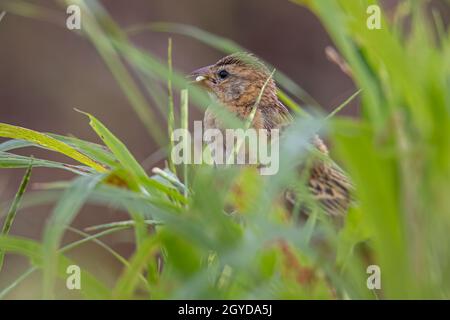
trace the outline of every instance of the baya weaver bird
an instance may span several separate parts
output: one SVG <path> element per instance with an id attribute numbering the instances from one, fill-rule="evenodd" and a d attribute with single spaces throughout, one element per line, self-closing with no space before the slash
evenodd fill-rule
<path id="1" fill-rule="evenodd" d="M 230 112 L 245 122 L 251 114 L 256 105 L 256 111 L 253 116 L 251 127 L 255 129 L 266 129 L 269 136 L 272 129 L 279 129 L 281 133 L 293 120 L 289 111 L 278 98 L 276 84 L 272 78 L 269 69 L 258 59 L 249 53 L 235 53 L 221 59 L 214 64 L 198 69 L 190 74 L 204 88 L 223 106 Z M 307 176 L 308 189 L 311 195 L 330 216 L 342 216 L 347 211 L 351 198 L 350 191 L 352 187 L 346 175 L 334 164 L 317 159 L 308 169 Z M 204 129 L 228 129 L 218 115 L 210 107 L 205 111 L 204 122 Z M 327 147 L 318 136 L 314 136 L 312 140 L 314 147 L 324 155 L 328 155 Z M 286 192 L 287 198 L 290 202 L 296 202 L 292 192 Z"/>

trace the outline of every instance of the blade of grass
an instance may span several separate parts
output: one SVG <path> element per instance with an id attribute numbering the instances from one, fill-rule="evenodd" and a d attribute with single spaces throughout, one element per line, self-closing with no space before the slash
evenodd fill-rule
<path id="1" fill-rule="evenodd" d="M 154 196 L 162 196 L 173 195 L 182 202 L 185 201 L 181 194 L 175 189 L 167 187 L 155 180 L 148 177 L 145 171 L 128 149 L 121 141 L 98 120 L 90 114 L 78 111 L 88 116 L 90 120 L 90 125 L 112 152 L 123 167 L 130 175 L 128 182 L 132 190 L 136 192 L 142 192 L 150 194 Z M 140 246 L 144 237 L 147 233 L 147 229 L 142 216 L 134 212 L 130 206 L 128 209 L 132 218 L 136 221 L 135 232 L 137 243 Z"/>
<path id="2" fill-rule="evenodd" d="M 94 169 L 99 172 L 106 172 L 106 169 L 104 167 L 87 156 L 81 153 L 70 146 L 47 135 L 33 130 L 27 129 L 20 127 L 2 123 L 0 123 L 0 137 L 25 140 L 38 144 L 46 148 L 63 154 L 73 159 Z"/>
<path id="3" fill-rule="evenodd" d="M 0 143 L 0 152 L 6 152 L 17 149 L 22 148 L 33 146 L 40 146 L 30 141 L 13 139 L 12 140 L 8 140 L 2 143 Z"/>
<path id="4" fill-rule="evenodd" d="M 130 261 L 130 265 L 121 276 L 118 280 L 114 289 L 113 290 L 113 299 L 126 299 L 130 298 L 137 284 L 138 279 L 141 274 L 143 268 L 147 265 L 150 258 L 154 255 L 155 251 L 155 246 L 159 240 L 157 237 L 150 236 L 143 242 L 141 246 L 133 256 Z"/>
<path id="5" fill-rule="evenodd" d="M 23 255 L 29 258 L 36 267 L 44 268 L 45 258 L 43 246 L 37 242 L 32 240 L 18 237 L 8 236 L 0 236 L 0 248 L 7 251 Z M 110 297 L 110 289 L 105 286 L 102 282 L 96 279 L 91 273 L 86 270 L 83 270 L 83 288 L 80 292 L 85 298 L 92 299 L 105 299 Z M 77 264 L 75 262 L 67 258 L 60 253 L 57 253 L 57 272 L 56 274 L 63 279 L 67 279 L 67 275 L 66 271 L 68 266 Z"/>
<path id="6" fill-rule="evenodd" d="M 189 102 L 188 100 L 189 98 L 187 89 L 182 89 L 180 95 L 180 110 L 181 128 L 187 132 L 189 128 L 188 129 L 189 106 Z M 184 196 L 188 198 L 188 192 L 189 188 L 188 181 L 189 174 L 188 169 L 188 164 L 184 162 L 183 169 L 183 174 L 184 192 Z M 185 146 L 185 148 L 190 148 L 190 146 Z"/>
<path id="7" fill-rule="evenodd" d="M 129 267 L 129 262 L 118 253 L 109 246 L 102 241 L 98 239 L 99 237 L 118 231 L 125 229 L 133 225 L 128 225 L 122 224 L 124 225 L 118 225 L 112 228 L 103 231 L 93 235 L 90 235 L 80 230 L 70 227 L 69 226 L 68 230 L 73 232 L 83 237 L 84 238 L 70 244 L 66 246 L 59 251 L 65 252 L 84 243 L 91 241 L 95 243 L 104 249 L 108 252 L 119 261 L 126 267 Z M 139 279 L 140 279 L 145 288 L 149 291 L 150 289 L 147 281 L 144 276 L 140 275 Z"/>
<path id="8" fill-rule="evenodd" d="M 56 134 L 48 133 L 44 133 L 47 135 L 69 145 L 84 154 L 88 156 L 92 159 L 105 166 L 113 167 L 116 161 L 116 160 L 106 147 L 94 143 L 81 140 L 74 137 L 68 137 Z M 41 148 L 47 150 L 51 150 L 36 143 L 24 140 L 11 139 L 13 140 L 8 140 L 0 144 L 0 152 L 6 152 L 22 148 L 31 147 L 36 147 Z"/>
<path id="9" fill-rule="evenodd" d="M 111 151 L 123 167 L 133 175 L 136 179 L 141 180 L 146 178 L 147 174 L 130 152 L 124 143 L 122 142 L 108 129 L 96 118 L 90 114 L 76 109 L 76 111 L 87 116 L 90 121 L 90 125 L 97 134 Z"/>
<path id="10" fill-rule="evenodd" d="M 20 204 L 22 198 L 25 192 L 30 179 L 32 169 L 33 165 L 33 158 L 29 163 L 28 167 L 13 201 L 13 202 L 7 215 L 0 235 L 4 236 L 8 235 Z M 3 264 L 5 254 L 3 250 L 0 250 L 0 272 L 1 272 Z"/>
<path id="11" fill-rule="evenodd" d="M 9 292 L 10 292 L 26 279 L 29 276 L 37 270 L 38 270 L 38 268 L 34 266 L 33 266 L 28 269 L 22 274 L 14 280 L 11 284 L 6 287 L 1 291 L 0 292 L 0 300 L 3 300 Z"/>
<path id="12" fill-rule="evenodd" d="M 168 115 L 167 104 L 167 98 L 164 91 L 162 84 L 159 82 L 159 78 L 155 75 L 149 69 L 145 74 L 133 66 L 133 71 L 135 71 L 140 81 L 143 85 L 147 93 L 151 98 L 156 106 L 161 116 L 166 119 Z"/>
<path id="13" fill-rule="evenodd" d="M 52 298 L 54 294 L 53 291 L 55 282 L 55 278 L 57 267 L 57 256 L 58 248 L 63 236 L 65 230 L 70 224 L 88 198 L 90 193 L 102 179 L 103 175 L 83 177 L 77 178 L 63 194 L 56 206 L 50 218 L 45 227 L 43 239 L 42 255 L 44 258 L 44 270 L 43 268 L 44 283 L 43 290 L 44 298 Z"/>
<path id="14" fill-rule="evenodd" d="M 105 249 L 115 256 L 119 261 L 123 262 L 126 267 L 128 262 L 116 252 L 104 243 L 97 239 L 103 236 L 119 231 L 126 229 L 126 226 L 121 227 L 113 228 L 91 235 L 86 234 L 76 229 L 72 228 L 67 229 L 79 234 L 85 238 L 71 243 L 70 243 L 59 250 L 59 253 L 64 253 L 87 242 L 92 241 Z M 16 279 L 8 286 L 1 291 L 0 292 L 0 300 L 4 299 L 7 294 L 16 287 L 30 275 L 34 272 L 40 268 L 37 266 L 32 266 Z"/>
<path id="15" fill-rule="evenodd" d="M 52 161 L 39 159 L 34 158 L 33 162 L 33 166 L 37 167 L 56 168 L 70 171 L 79 175 L 86 175 L 95 172 L 94 170 L 88 167 L 71 165 Z M 0 152 L 0 168 L 27 168 L 31 158 L 29 157 L 21 156 L 5 152 Z"/>
<path id="16" fill-rule="evenodd" d="M 71 136 L 65 136 L 54 134 L 48 133 L 48 135 L 69 145 L 73 147 L 87 155 L 98 162 L 110 167 L 114 167 L 117 162 L 117 160 L 107 147 L 102 145 L 82 140 L 78 138 Z"/>
<path id="17" fill-rule="evenodd" d="M 93 116 L 87 113 L 77 110 L 79 112 L 89 117 L 90 121 L 90 125 L 112 152 L 123 167 L 125 169 L 130 173 L 134 181 L 130 181 L 132 184 L 137 182 L 149 192 L 155 194 L 155 191 L 159 191 L 167 195 L 173 196 L 180 201 L 185 202 L 184 197 L 176 191 L 176 189 L 169 188 L 157 181 L 148 177 L 145 171 L 142 167 L 130 152 L 124 143 L 123 143 L 97 119 Z M 136 191 L 143 191 L 141 190 L 133 190 Z"/>
<path id="18" fill-rule="evenodd" d="M 133 186 L 136 182 L 141 182 L 147 178 L 148 178 L 145 171 L 131 153 L 123 142 L 122 142 L 108 129 L 103 125 L 100 121 L 90 114 L 76 109 L 76 111 L 88 116 L 90 121 L 90 125 L 112 152 L 115 156 L 119 162 L 131 175 L 134 178 L 131 182 Z"/>
<path id="19" fill-rule="evenodd" d="M 172 137 L 173 132 L 175 124 L 174 103 L 172 84 L 173 69 L 172 62 L 172 40 L 170 37 L 168 40 L 168 63 L 169 75 L 167 84 L 168 88 L 168 97 L 169 95 L 168 104 L 169 111 L 168 114 L 168 138 Z M 173 139 L 170 139 L 169 144 L 168 161 L 170 170 L 176 175 L 176 168 L 172 160 L 171 153 L 174 147 L 174 143 Z"/>
<path id="20" fill-rule="evenodd" d="M 173 185 L 179 190 L 184 193 L 185 193 L 186 188 L 172 172 L 166 170 L 166 171 L 156 167 L 152 169 L 152 171 L 153 173 L 161 177 L 172 184 Z"/>
<path id="21" fill-rule="evenodd" d="M 330 119 L 333 117 L 345 107 L 355 98 L 361 93 L 362 89 L 360 89 L 353 94 L 337 107 L 325 118 L 325 121 Z"/>
<path id="22" fill-rule="evenodd" d="M 127 221 L 122 221 L 109 223 L 97 225 L 85 228 L 86 231 L 94 231 L 104 229 L 114 228 L 121 227 L 128 227 L 136 225 L 134 220 L 129 220 Z M 157 225 L 161 225 L 165 224 L 161 221 L 153 220 L 146 220 L 144 221 L 147 225 L 151 225 L 153 226 Z"/>
<path id="23" fill-rule="evenodd" d="M 296 103 L 285 93 L 281 90 L 278 90 L 277 95 L 280 101 L 290 109 L 296 113 L 297 115 L 305 117 L 309 117 L 311 115 L 306 111 L 304 110 Z"/>

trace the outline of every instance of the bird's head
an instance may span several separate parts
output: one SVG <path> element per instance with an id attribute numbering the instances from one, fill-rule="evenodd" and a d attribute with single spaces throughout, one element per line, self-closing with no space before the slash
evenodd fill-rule
<path id="1" fill-rule="evenodd" d="M 247 53 L 237 53 L 224 57 L 214 64 L 196 70 L 190 74 L 198 83 L 214 96 L 218 101 L 231 109 L 245 108 L 253 105 L 256 101 L 265 83 L 270 76 L 269 70 L 262 62 L 252 55 Z M 270 79 L 262 95 L 261 104 L 269 104 L 276 101 L 276 86 L 274 81 Z"/>

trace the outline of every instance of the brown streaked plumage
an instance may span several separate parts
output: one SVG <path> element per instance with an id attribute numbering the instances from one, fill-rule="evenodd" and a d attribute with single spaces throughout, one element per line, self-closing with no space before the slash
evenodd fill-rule
<path id="1" fill-rule="evenodd" d="M 249 116 L 265 83 L 270 76 L 270 72 L 265 65 L 252 55 L 245 53 L 237 53 L 223 58 L 214 64 L 194 71 L 191 75 L 196 77 L 196 81 L 206 89 L 223 105 L 231 112 L 243 120 Z M 343 215 L 347 211 L 351 198 L 350 194 L 351 184 L 345 174 L 336 166 L 322 160 L 316 160 L 309 172 L 308 186 L 311 193 L 320 203 L 328 214 L 335 216 Z M 287 109 L 277 97 L 277 89 L 274 80 L 270 79 L 263 93 L 251 125 L 254 129 L 267 129 L 269 133 L 273 129 L 282 129 L 291 123 L 292 117 Z M 222 130 L 226 129 L 221 121 L 209 107 L 205 113 L 204 122 L 205 129 L 213 128 Z M 328 149 L 319 137 L 315 136 L 312 142 L 317 149 L 324 154 L 328 154 Z M 292 196 L 287 198 L 293 200 Z"/>

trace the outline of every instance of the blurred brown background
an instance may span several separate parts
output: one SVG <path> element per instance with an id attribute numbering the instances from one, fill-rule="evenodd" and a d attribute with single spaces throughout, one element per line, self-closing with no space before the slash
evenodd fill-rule
<path id="1" fill-rule="evenodd" d="M 42 21 L 6 14 L 0 24 L 0 121 L 40 131 L 74 135 L 83 139 L 98 141 L 88 124 L 87 119 L 72 109 L 77 108 L 94 114 L 116 134 L 131 150 L 138 160 L 142 161 L 157 149 L 106 66 L 88 40 L 65 28 L 65 8 L 56 6 L 54 1 L 30 1 L 61 12 L 61 27 Z M 271 63 L 290 77 L 310 94 L 329 111 L 355 91 L 352 82 L 336 65 L 328 61 L 324 53 L 325 46 L 331 45 L 331 41 L 314 15 L 305 9 L 288 1 L 272 0 L 235 0 L 221 1 L 199 0 L 180 1 L 174 0 L 134 0 L 128 1 L 110 0 L 101 2 L 121 27 L 157 21 L 175 22 L 189 24 L 233 40 Z M 175 68 L 184 73 L 216 61 L 222 54 L 190 38 L 173 35 L 173 59 Z M 39 239 L 47 216 L 52 207 L 45 206 L 20 211 L 12 228 L 13 234 Z M 87 205 L 78 217 L 75 226 L 81 228 L 91 225 L 127 218 L 123 213 Z M 133 42 L 140 47 L 150 51 L 165 59 L 167 50 L 167 34 L 145 31 L 132 37 Z M 101 272 L 106 264 L 115 264 L 117 268 L 107 268 L 119 272 L 121 266 L 103 250 L 92 244 L 75 250 L 72 255 L 79 258 L 97 255 L 96 264 L 89 258 L 92 272 Z M 0 169 L 0 203 L 8 205 L 20 182 L 23 170 L 8 170 Z M 26 266 L 22 257 L 8 256 L 4 270 L 0 276 L 0 289 L 24 270 Z M 32 184 L 71 178 L 70 174 L 54 170 L 34 169 L 32 176 Z M 108 242 L 122 254 L 128 255 L 132 247 L 132 234 L 120 233 L 109 238 Z M 70 161 L 61 157 L 33 149 L 19 151 L 28 155 Z M 191 120 L 202 119 L 202 113 L 192 108 Z M 357 114 L 357 105 L 353 104 L 343 112 L 347 114 Z M 32 283 L 20 287 L 32 296 Z M 5 207 L 1 206 L 0 223 L 5 213 Z M 116 275 L 106 273 L 103 277 L 111 279 Z M 396 1 L 387 1 L 387 6 L 391 7 Z"/>

